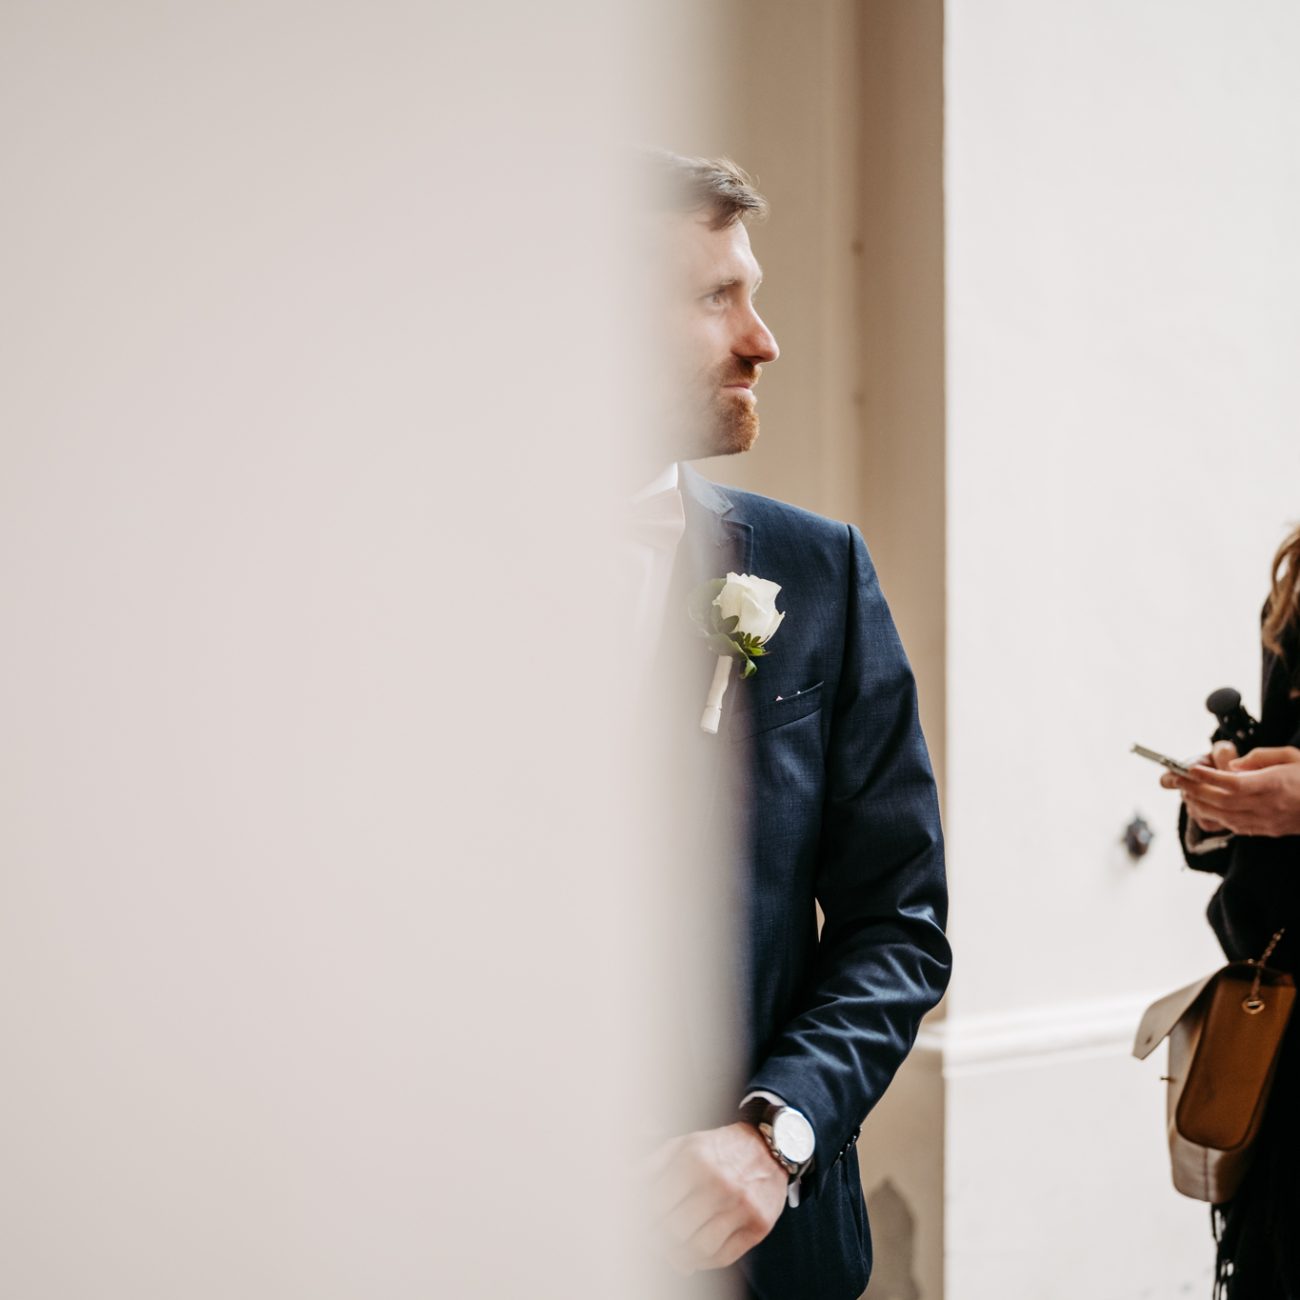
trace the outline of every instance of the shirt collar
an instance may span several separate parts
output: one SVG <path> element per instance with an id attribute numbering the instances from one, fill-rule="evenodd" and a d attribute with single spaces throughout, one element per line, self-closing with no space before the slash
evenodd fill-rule
<path id="1" fill-rule="evenodd" d="M 636 501 L 644 499 L 661 492 L 678 489 L 679 483 L 678 462 L 672 462 L 656 477 L 633 496 L 632 500 Z"/>

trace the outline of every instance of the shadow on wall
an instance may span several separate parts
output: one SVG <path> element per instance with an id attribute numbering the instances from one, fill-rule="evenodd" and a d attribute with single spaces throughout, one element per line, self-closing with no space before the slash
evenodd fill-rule
<path id="1" fill-rule="evenodd" d="M 910 1208 L 891 1180 L 885 1179 L 866 1197 L 874 1251 L 874 1262 L 871 1280 L 862 1300 L 922 1300 L 922 1291 L 913 1276 L 915 1249 L 915 1220 Z"/>

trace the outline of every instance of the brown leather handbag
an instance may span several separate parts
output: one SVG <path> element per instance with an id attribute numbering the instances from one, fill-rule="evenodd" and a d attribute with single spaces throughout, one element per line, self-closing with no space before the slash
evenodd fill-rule
<path id="1" fill-rule="evenodd" d="M 1144 1060 L 1165 1037 L 1169 1038 L 1167 1113 L 1173 1182 L 1179 1193 L 1218 1205 L 1233 1198 L 1248 1168 L 1269 1096 L 1282 1040 L 1296 1000 L 1294 977 L 1265 965 L 1284 932 L 1277 932 L 1260 959 L 1230 963 L 1209 976 L 1154 1003 L 1143 1016 L 1132 1053 Z"/>

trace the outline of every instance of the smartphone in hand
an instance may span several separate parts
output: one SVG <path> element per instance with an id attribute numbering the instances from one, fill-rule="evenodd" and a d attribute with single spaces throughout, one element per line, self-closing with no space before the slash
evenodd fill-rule
<path id="1" fill-rule="evenodd" d="M 1191 775 L 1191 768 L 1189 764 L 1145 747 L 1138 744 L 1133 744 L 1131 752 L 1159 764 L 1171 771 L 1183 776 Z"/>

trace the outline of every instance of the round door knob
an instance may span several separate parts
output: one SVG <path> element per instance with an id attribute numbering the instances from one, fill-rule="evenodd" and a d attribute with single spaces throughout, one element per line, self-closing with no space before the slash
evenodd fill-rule
<path id="1" fill-rule="evenodd" d="M 1123 833 L 1122 841 L 1131 857 L 1136 861 L 1145 856 L 1149 849 L 1155 834 L 1151 827 L 1140 814 L 1135 814 Z"/>

